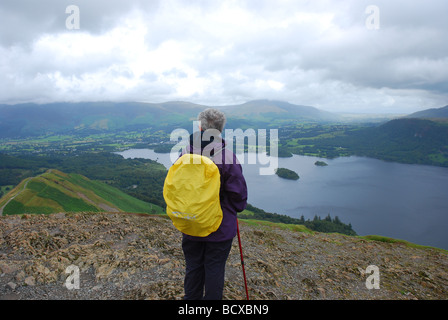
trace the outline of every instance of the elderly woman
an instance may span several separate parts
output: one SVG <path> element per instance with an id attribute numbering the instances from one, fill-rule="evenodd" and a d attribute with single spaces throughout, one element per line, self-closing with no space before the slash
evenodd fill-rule
<path id="1" fill-rule="evenodd" d="M 231 249 L 233 239 L 236 235 L 237 229 L 237 213 L 245 209 L 247 201 L 247 188 L 245 179 L 242 173 L 242 168 L 232 150 L 225 149 L 226 143 L 219 134 L 223 131 L 226 121 L 226 117 L 221 111 L 210 108 L 198 114 L 201 129 L 190 136 L 190 143 L 185 152 L 211 155 L 219 170 L 221 179 L 220 196 L 220 202 L 223 213 L 223 218 L 220 226 L 216 231 L 205 237 L 196 237 L 183 234 L 182 246 L 186 262 L 186 272 L 184 284 L 185 295 L 183 299 L 192 299 L 197 300 L 201 299 L 216 300 L 222 300 L 226 262 Z"/>

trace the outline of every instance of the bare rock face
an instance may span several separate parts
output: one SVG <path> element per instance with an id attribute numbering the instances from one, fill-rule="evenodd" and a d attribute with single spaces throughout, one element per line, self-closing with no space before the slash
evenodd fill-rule
<path id="1" fill-rule="evenodd" d="M 29 215 L 0 217 L 0 299 L 183 299 L 184 260 L 181 245 L 181 236 L 167 217 L 120 213 L 61 213 L 50 215 Z M 241 220 L 240 228 L 250 299 L 448 299 L 448 256 L 445 252 L 430 248 L 412 248 L 405 245 L 370 241 L 361 238 L 335 234 L 309 233 L 288 230 L 277 225 L 250 224 Z M 224 299 L 245 299 L 245 294 L 238 243 L 235 238 L 227 264 Z M 377 278 L 369 271 L 368 266 L 376 266 L 378 271 Z M 375 286 L 368 288 L 374 282 Z"/>

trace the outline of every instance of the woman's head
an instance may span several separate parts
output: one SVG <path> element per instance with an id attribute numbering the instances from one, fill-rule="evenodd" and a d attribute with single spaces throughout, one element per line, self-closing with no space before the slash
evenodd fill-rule
<path id="1" fill-rule="evenodd" d="M 198 121 L 200 121 L 201 125 L 201 129 L 205 131 L 205 130 L 210 129 L 215 129 L 222 133 L 223 130 L 226 122 L 226 118 L 223 112 L 213 108 L 209 108 L 199 113 L 198 117 Z"/>

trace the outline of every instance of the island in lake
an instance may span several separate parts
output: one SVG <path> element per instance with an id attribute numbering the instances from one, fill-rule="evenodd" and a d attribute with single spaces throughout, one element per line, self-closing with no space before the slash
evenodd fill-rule
<path id="1" fill-rule="evenodd" d="M 328 164 L 322 161 L 316 161 L 314 164 L 317 166 L 328 166 Z"/>
<path id="2" fill-rule="evenodd" d="M 300 178 L 298 174 L 295 172 L 289 169 L 285 168 L 277 168 L 275 172 L 279 177 L 292 180 L 297 180 Z"/>

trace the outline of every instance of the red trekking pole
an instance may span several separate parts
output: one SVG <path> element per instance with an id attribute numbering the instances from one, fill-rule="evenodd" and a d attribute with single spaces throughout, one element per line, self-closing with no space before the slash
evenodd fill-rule
<path id="1" fill-rule="evenodd" d="M 248 291 L 246 278 L 244 262 L 242 250 L 240 235 L 239 229 L 238 218 L 237 221 L 237 232 L 239 245 L 241 260 L 241 264 L 243 273 L 245 289 L 246 293 L 246 297 L 248 301 L 249 300 L 249 296 Z"/>

